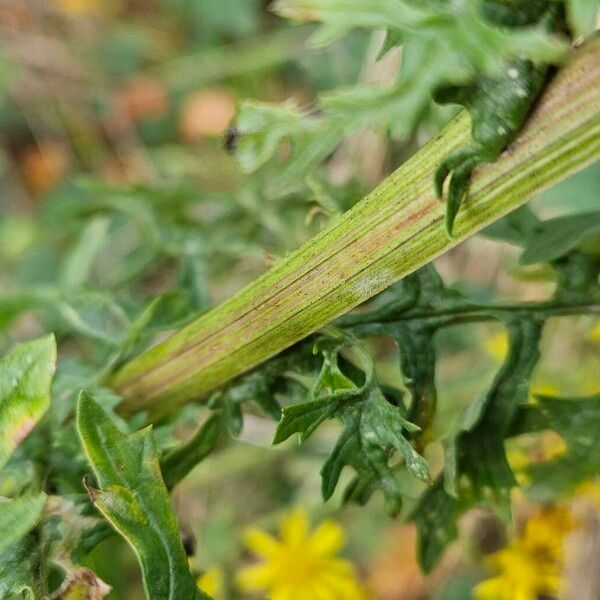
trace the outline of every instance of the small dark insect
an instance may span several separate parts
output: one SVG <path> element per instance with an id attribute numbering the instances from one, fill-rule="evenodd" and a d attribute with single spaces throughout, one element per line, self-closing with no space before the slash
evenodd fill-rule
<path id="1" fill-rule="evenodd" d="M 225 133 L 223 142 L 223 146 L 226 151 L 231 154 L 236 150 L 237 143 L 241 135 L 240 132 L 235 125 L 230 125 Z"/>
<path id="2" fill-rule="evenodd" d="M 189 557 L 194 555 L 196 551 L 196 541 L 195 537 L 193 533 L 189 531 L 181 531 L 180 533 L 183 547 L 186 555 Z"/>

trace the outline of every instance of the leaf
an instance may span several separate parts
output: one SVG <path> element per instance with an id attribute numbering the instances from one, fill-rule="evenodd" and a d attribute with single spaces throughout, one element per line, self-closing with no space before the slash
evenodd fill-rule
<path id="1" fill-rule="evenodd" d="M 585 254 L 579 251 L 571 251 L 569 254 L 553 261 L 552 266 L 556 274 L 556 287 L 553 299 L 558 302 L 589 302 L 594 299 L 600 299 L 600 252 L 595 256 Z"/>
<path id="2" fill-rule="evenodd" d="M 545 221 L 528 237 L 524 251 L 520 258 L 520 264 L 527 265 L 543 262 L 551 262 L 563 256 L 582 245 L 593 236 L 600 236 L 600 212 L 590 212 L 564 216 Z"/>
<path id="3" fill-rule="evenodd" d="M 417 123 L 425 106 L 429 104 L 432 89 L 427 81 L 420 85 L 412 78 L 404 77 L 401 83 L 388 87 L 371 84 L 360 84 L 350 87 L 337 89 L 321 96 L 319 100 L 325 116 L 332 123 L 344 123 L 346 130 L 355 130 L 365 126 L 385 130 L 389 129 L 394 139 L 402 139 L 409 135 Z M 340 125 L 339 131 L 344 131 Z M 395 116 L 402 115 L 402 119 Z"/>
<path id="4" fill-rule="evenodd" d="M 588 397 L 568 399 L 536 395 L 537 404 L 529 409 L 537 415 L 536 430 L 548 429 L 558 433 L 563 439 L 567 447 L 567 451 L 551 461 L 531 464 L 527 471 L 532 481 L 528 489 L 528 495 L 541 502 L 553 501 L 573 492 L 582 482 L 596 477 L 600 469 L 600 440 L 597 434 L 600 429 L 600 394 Z"/>
<path id="5" fill-rule="evenodd" d="M 597 19 L 600 8 L 600 0 L 564 0 L 567 7 L 567 19 L 570 27 L 576 35 L 585 37 L 592 33 L 596 27 Z"/>
<path id="6" fill-rule="evenodd" d="M 419 563 L 426 573 L 430 572 L 440 559 L 445 548 L 458 536 L 457 519 L 461 511 L 459 507 L 459 501 L 445 492 L 442 476 L 436 480 L 435 484 L 424 493 L 410 515 L 408 519 L 416 524 L 418 536 L 417 554 Z"/>
<path id="7" fill-rule="evenodd" d="M 192 469 L 206 458 L 214 449 L 220 438 L 222 430 L 222 414 L 213 414 L 188 441 L 169 451 L 160 461 L 160 467 L 166 487 L 170 489 L 184 478 Z"/>
<path id="8" fill-rule="evenodd" d="M 61 285 L 66 289 L 75 289 L 87 283 L 89 279 L 92 266 L 99 252 L 107 239 L 108 229 L 111 221 L 105 216 L 100 216 L 90 220 L 83 229 L 77 241 L 65 259 L 62 266 L 61 281 Z"/>
<path id="9" fill-rule="evenodd" d="M 236 125 L 240 133 L 240 139 L 237 145 L 236 156 L 243 170 L 247 172 L 251 172 L 257 169 L 273 156 L 283 141 L 292 135 L 301 131 L 302 125 L 302 116 L 299 110 L 292 104 L 278 105 L 259 102 L 247 102 L 241 104 L 238 110 Z"/>
<path id="10" fill-rule="evenodd" d="M 365 393 L 366 399 L 347 410 L 342 416 L 344 428 L 335 447 L 322 468 L 322 492 L 325 500 L 331 497 L 337 485 L 340 476 L 345 466 L 351 466 L 357 473 L 359 479 L 351 483 L 345 495 L 345 501 L 358 499 L 363 504 L 374 489 L 379 488 L 383 491 L 386 501 L 386 508 L 390 514 L 397 514 L 401 506 L 402 493 L 389 464 L 390 454 L 394 450 L 400 453 L 409 472 L 426 482 L 430 479 L 428 464 L 412 447 L 404 435 L 404 431 L 415 431 L 415 426 L 404 419 L 398 409 L 389 404 L 377 388 L 373 388 Z"/>
<path id="11" fill-rule="evenodd" d="M 402 490 L 395 476 L 395 470 L 390 467 L 388 463 L 390 453 L 388 449 L 366 443 L 361 431 L 360 409 L 351 411 L 342 418 L 344 428 L 333 450 L 321 469 L 323 498 L 327 500 L 333 495 L 342 472 L 346 466 L 350 466 L 356 472 L 356 476 L 347 487 L 343 495 L 344 502 L 352 501 L 361 504 L 365 504 L 376 489 L 380 489 L 384 495 L 386 511 L 393 516 L 398 514 L 402 506 Z"/>
<path id="12" fill-rule="evenodd" d="M 342 420 L 344 427 L 335 447 L 321 470 L 323 498 L 329 499 L 334 491 L 345 466 L 352 466 L 358 477 L 351 483 L 345 495 L 345 501 L 366 502 L 375 489 L 379 488 L 383 491 L 389 513 L 397 514 L 401 505 L 401 491 L 389 463 L 392 452 L 398 452 L 403 459 L 403 467 L 420 479 L 428 482 L 430 477 L 427 463 L 414 449 L 404 433 L 413 433 L 420 429 L 404 418 L 403 409 L 390 403 L 376 383 L 373 362 L 369 354 L 352 336 L 333 330 L 331 338 L 323 338 L 314 346 L 323 353 L 323 365 L 309 396 L 309 401 L 284 408 L 281 420 L 275 434 L 274 443 L 279 443 L 297 432 L 302 443 L 327 419 L 338 417 Z M 356 351 L 365 365 L 366 373 L 355 367 L 352 379 L 339 368 L 340 351 L 349 345 Z M 356 375 L 357 380 L 362 377 L 364 383 L 359 387 L 353 379 Z"/>
<path id="13" fill-rule="evenodd" d="M 317 339 L 312 345 L 312 355 L 320 354 L 322 358 L 319 372 L 314 381 L 308 397 L 309 401 L 301 403 L 304 408 L 297 410 L 292 410 L 296 405 L 288 407 L 282 411 L 282 418 L 275 436 L 284 436 L 284 431 L 288 426 L 287 422 L 298 417 L 302 417 L 303 413 L 319 415 L 321 406 L 326 410 L 329 402 L 338 398 L 342 401 L 359 395 L 364 386 L 359 386 L 341 370 L 338 363 L 340 359 L 340 352 L 345 348 L 350 346 L 355 342 L 354 338 L 336 329 L 329 328 L 328 334 Z M 282 441 L 295 432 L 301 433 L 303 428 L 299 425 L 298 429 L 292 430 L 278 441 Z M 367 380 L 374 370 L 369 369 Z M 281 426 L 282 431 L 278 432 Z M 360 369 L 356 370 L 361 373 Z"/>
<path id="14" fill-rule="evenodd" d="M 538 2 L 532 12 L 521 6 L 510 9 L 511 19 L 501 23 L 492 18 L 483 18 L 487 4 L 479 0 L 416 3 L 404 0 L 277 0 L 272 9 L 282 16 L 295 20 L 320 22 L 322 26 L 311 38 L 313 45 L 327 45 L 356 28 L 386 29 L 389 42 L 385 47 L 402 42 L 402 61 L 398 80 L 389 86 L 363 84 L 337 89 L 320 95 L 316 102 L 317 110 L 302 112 L 289 103 L 281 106 L 257 103 L 243 103 L 239 109 L 238 126 L 241 135 L 238 158 L 244 170 L 253 171 L 275 156 L 284 140 L 289 141 L 285 157 L 274 166 L 268 187 L 271 194 L 280 195 L 302 184 L 302 178 L 326 159 L 347 134 L 364 126 L 388 130 L 395 139 L 402 139 L 410 135 L 428 110 L 439 110 L 431 101 L 432 94 L 441 86 L 470 84 L 478 76 L 495 76 L 505 73 L 507 61 L 527 58 L 539 64 L 555 64 L 563 59 L 568 49 L 566 41 L 536 25 L 540 18 Z M 515 17 L 514 12 L 533 13 L 536 18 L 522 20 Z"/>
<path id="15" fill-rule="evenodd" d="M 367 450 L 367 454 L 371 456 L 374 448 L 379 448 L 390 444 L 402 457 L 408 470 L 419 479 L 426 482 L 430 482 L 429 468 L 425 460 L 414 450 L 412 446 L 404 436 L 405 432 L 412 433 L 419 431 L 419 427 L 402 417 L 400 410 L 390 404 L 379 390 L 372 390 L 370 396 L 363 409 L 361 423 L 361 435 Z"/>
<path id="16" fill-rule="evenodd" d="M 437 391 L 435 381 L 435 365 L 436 355 L 433 341 L 434 329 L 415 320 L 415 322 L 390 328 L 390 332 L 398 346 L 401 359 L 401 366 L 404 382 L 411 394 L 411 400 L 409 412 L 409 418 L 423 429 L 426 437 L 430 434 L 429 429 L 432 424 L 437 404 Z"/>
<path id="17" fill-rule="evenodd" d="M 600 393 L 588 397 L 570 398 L 558 398 L 550 396 L 537 394 L 535 396 L 537 403 L 536 407 L 545 419 L 547 427 L 557 432 L 566 442 L 570 450 L 582 456 L 589 455 L 590 451 L 600 452 L 600 438 L 596 434 L 600 429 Z"/>
<path id="18" fill-rule="evenodd" d="M 246 101 L 240 105 L 236 122 L 240 137 L 237 144 L 236 155 L 242 169 L 247 172 L 253 172 L 277 155 L 284 141 L 290 141 L 289 155 L 279 165 L 269 185 L 270 194 L 282 194 L 301 182 L 303 175 L 331 153 L 345 132 L 347 128 L 336 123 L 329 123 L 302 111 L 290 103 L 282 105 Z"/>
<path id="19" fill-rule="evenodd" d="M 456 498 L 467 493 L 472 496 L 474 502 L 489 502 L 491 497 L 502 516 L 510 518 L 510 489 L 517 483 L 505 455 L 504 440 L 509 432 L 520 405 L 527 403 L 530 376 L 539 358 L 538 345 L 543 324 L 533 319 L 522 318 L 506 323 L 509 340 L 509 348 L 506 358 L 489 391 L 465 410 L 459 419 L 453 435 L 446 441 L 445 490 Z M 462 478 L 467 480 L 468 490 L 459 489 L 458 481 Z"/>
<path id="20" fill-rule="evenodd" d="M 56 361 L 56 344 L 52 335 L 16 346 L 12 353 L 0 362 L 0 469 L 5 465 L 14 450 L 36 425 L 50 405 L 50 387 Z"/>
<path id="21" fill-rule="evenodd" d="M 305 442 L 319 426 L 325 420 L 333 418 L 342 407 L 351 397 L 344 395 L 345 396 L 335 398 L 319 399 L 286 407 L 282 411 L 282 417 L 277 427 L 272 444 L 278 444 L 284 441 L 295 433 L 299 433 L 299 443 Z"/>
<path id="22" fill-rule="evenodd" d="M 541 227 L 541 222 L 528 205 L 524 205 L 484 229 L 481 234 L 489 238 L 501 240 L 520 246 L 524 246 L 529 238 Z"/>
<path id="23" fill-rule="evenodd" d="M 265 386 L 256 390 L 255 391 L 252 397 L 254 403 L 263 413 L 274 421 L 278 422 L 281 418 L 282 410 L 279 404 L 270 391 Z"/>
<path id="24" fill-rule="evenodd" d="M 436 355 L 433 338 L 440 322 L 420 317 L 424 312 L 434 310 L 449 311 L 460 306 L 468 307 L 472 304 L 455 291 L 445 287 L 443 282 L 433 265 L 428 265 L 407 277 L 383 294 L 381 300 L 386 300 L 372 310 L 358 312 L 342 318 L 338 322 L 352 326 L 352 332 L 359 337 L 377 335 L 385 335 L 391 337 L 397 344 L 400 356 L 400 365 L 404 384 L 411 396 L 408 412 L 408 420 L 419 426 L 420 434 L 414 438 L 414 445 L 419 450 L 430 441 L 432 425 L 437 403 L 437 390 L 435 380 L 435 367 Z"/>
<path id="25" fill-rule="evenodd" d="M 360 426 L 355 414 L 351 414 L 345 419 L 345 426 L 333 450 L 321 469 L 323 498 L 327 500 L 333 495 L 341 474 L 345 466 L 352 466 L 358 474 L 364 478 L 365 473 L 373 479 L 377 480 L 377 473 L 363 455 L 360 440 Z M 392 477 L 390 488 L 394 487 L 394 481 Z M 398 491 L 394 496 L 400 496 Z"/>
<path id="26" fill-rule="evenodd" d="M 419 8 L 403 0 L 359 0 L 354 2 L 350 0 L 279 0 L 273 4 L 272 10 L 283 17 L 299 21 L 317 21 L 326 24 L 323 29 L 313 40 L 314 45 L 325 45 L 347 33 L 352 29 L 357 27 L 382 28 L 421 28 L 427 25 L 435 25 L 441 23 L 444 16 L 442 10 L 437 13 Z"/>
<path id="27" fill-rule="evenodd" d="M 78 400 L 77 427 L 83 447 L 97 479 L 99 490 L 86 483 L 89 496 L 95 506 L 134 549 L 141 567 L 146 593 L 149 598 L 174 598 L 207 599 L 208 597 L 198 589 L 189 568 L 165 485 L 162 479 L 155 445 L 150 427 L 129 435 L 123 433 L 117 429 L 108 416 L 88 394 L 82 392 Z"/>
<path id="28" fill-rule="evenodd" d="M 38 597 L 34 592 L 36 588 L 34 577 L 38 559 L 38 549 L 33 538 L 29 533 L 40 522 L 46 503 L 46 495 L 42 493 L 37 495 L 25 495 L 9 501 L 0 502 L 0 530 L 2 534 L 0 541 L 0 598 L 25 598 L 33 600 Z"/>
<path id="29" fill-rule="evenodd" d="M 46 494 L 40 494 L 38 495 L 26 495 L 7 501 L 0 501 L 0 530 L 3 534 L 0 538 L 0 555 L 7 551 L 11 546 L 19 541 L 32 529 L 33 529 L 40 519 L 46 503 Z"/>
<path id="30" fill-rule="evenodd" d="M 36 580 L 36 575 L 39 571 L 40 564 L 39 545 L 34 536 L 30 534 L 18 542 L 13 544 L 4 552 L 0 556 L 0 598 L 10 600 L 37 600 L 43 597 L 39 584 Z"/>
<path id="31" fill-rule="evenodd" d="M 243 412 L 242 413 L 241 403 L 232 400 L 229 396 L 225 396 L 222 402 L 224 419 L 226 423 L 229 432 L 234 438 L 240 435 L 242 431 L 244 423 Z"/>
<path id="32" fill-rule="evenodd" d="M 282 415 L 274 436 L 273 444 L 278 444 L 290 437 L 294 433 L 299 433 L 299 439 L 300 443 L 304 442 L 318 427 L 322 422 L 333 417 L 345 406 L 359 400 L 365 386 L 359 388 L 353 381 L 343 374 L 338 365 L 338 358 L 340 350 L 345 346 L 347 341 L 334 342 L 331 347 L 322 347 L 323 357 L 323 363 L 319 375 L 316 379 L 310 394 L 311 400 L 286 407 L 282 410 Z M 329 392 L 324 396 L 320 396 L 323 391 Z"/>
<path id="33" fill-rule="evenodd" d="M 499 70 L 505 60 L 518 57 L 526 57 L 533 60 L 551 62 L 560 59 L 566 48 L 565 44 L 555 37 L 546 34 L 536 27 L 521 27 L 511 30 L 494 26 L 482 18 L 480 0 L 466 0 L 450 3 L 435 2 L 417 3 L 400 0 L 278 0 L 274 5 L 274 11 L 284 17 L 301 21 L 317 21 L 324 24 L 324 28 L 313 37 L 313 43 L 320 45 L 326 44 L 346 34 L 354 28 L 379 28 L 436 38 L 446 41 L 450 52 L 461 56 L 461 63 L 474 65 L 483 72 L 491 72 Z M 441 60 L 445 60 L 447 56 L 439 55 Z"/>
<path id="34" fill-rule="evenodd" d="M 208 403 L 211 409 L 222 409 L 226 425 L 230 433 L 235 436 L 239 434 L 243 426 L 243 416 L 241 407 L 244 403 L 251 402 L 257 406 L 266 416 L 277 422 L 282 418 L 282 412 L 277 398 L 280 394 L 291 400 L 304 400 L 306 396 L 306 389 L 305 385 L 288 377 L 289 372 L 295 370 L 306 370 L 313 371 L 318 362 L 312 352 L 314 341 L 309 339 L 280 354 L 266 363 L 259 369 L 253 371 L 237 379 L 220 392 L 214 395 Z"/>

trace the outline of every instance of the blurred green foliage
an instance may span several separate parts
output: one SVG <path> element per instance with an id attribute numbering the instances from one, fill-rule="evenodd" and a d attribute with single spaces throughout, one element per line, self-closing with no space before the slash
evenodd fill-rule
<path id="1" fill-rule="evenodd" d="M 391 527 L 378 500 L 360 510 L 338 507 L 345 498 L 363 504 L 380 488 L 388 509 L 420 524 L 422 563 L 431 568 L 456 534 L 457 514 L 488 501 L 505 516 L 510 510 L 508 492 L 515 483 L 504 439 L 550 427 L 560 432 L 568 448 L 564 457 L 531 466 L 532 497 L 552 502 L 597 472 L 597 443 L 576 433 L 597 421 L 600 364 L 595 343 L 584 338 L 598 309 L 598 164 L 548 191 L 534 203 L 537 214 L 521 210 L 488 230 L 487 236 L 522 248 L 520 265 L 514 248 L 485 241 L 456 250 L 437 264 L 447 284 L 432 266 L 399 283 L 364 307 L 213 396 L 207 404 L 193 404 L 141 434 L 146 415 L 125 417 L 116 410 L 121 399 L 103 383 L 108 372 L 224 299 L 352 206 L 372 184 L 410 155 L 453 113 L 431 101 L 431 92 L 442 83 L 463 83 L 480 73 L 492 75 L 517 53 L 553 63 L 564 50 L 565 40 L 535 30 L 506 31 L 481 20 L 474 2 L 389 2 L 282 0 L 274 5 L 277 13 L 322 24 L 293 26 L 255 0 L 125 2 L 93 0 L 57 0 L 42 7 L 33 2 L 3 4 L 0 57 L 0 346 L 3 354 L 1 390 L 16 376 L 14 344 L 54 331 L 60 354 L 49 395 L 49 362 L 35 371 L 36 381 L 0 398 L 0 433 L 15 429 L 11 403 L 17 397 L 30 403 L 28 434 L 8 449 L 0 481 L 0 522 L 18 522 L 19 543 L 0 549 L 0 598 L 47 597 L 79 566 L 89 567 L 113 587 L 110 598 L 142 598 L 143 588 L 133 555 L 93 506 L 99 489 L 118 498 L 100 509 L 113 523 L 138 511 L 168 536 L 183 581 L 192 582 L 157 465 L 173 495 L 184 547 L 196 546 L 188 564 L 194 576 L 218 564 L 226 572 L 224 598 L 237 598 L 233 573 L 245 559 L 239 531 L 249 522 L 270 526 L 282 508 L 305 503 L 318 515 L 335 512 L 349 529 L 349 554 L 368 571 L 378 561 Z M 76 398 L 82 388 L 95 398 L 86 425 L 97 427 L 108 463 L 121 451 L 126 456 L 111 477 L 85 455 L 75 425 Z M 446 575 L 428 598 L 466 598 L 481 573 L 480 556 L 466 568 Z M 598 2 L 570 0 L 567 15 L 574 33 L 586 34 Z M 481 348 L 499 333 L 493 322 L 510 331 L 507 357 L 482 353 Z M 128 498 L 125 512 L 113 485 L 138 490 L 161 506 L 136 508 L 141 498 Z M 156 542 L 122 527 L 140 557 L 154 556 Z M 223 147 L 223 137 L 238 103 L 236 161 Z M 528 404 L 529 389 L 550 382 L 567 401 L 540 394 L 536 404 Z M 278 443 L 298 431 L 307 443 L 267 449 L 274 434 Z M 547 321 L 538 346 L 541 322 L 563 309 L 584 315 Z M 133 460 L 124 440 L 134 440 L 146 449 Z M 487 263 L 517 279 L 489 277 Z M 36 345 L 47 349 L 48 338 L 40 338 L 25 356 L 34 362 Z M 88 480 L 91 500 L 81 481 L 93 471 L 98 481 Z M 442 440 L 450 454 L 443 475 Z M 320 486 L 331 502 L 320 505 Z M 341 417 L 343 431 L 329 420 Z"/>

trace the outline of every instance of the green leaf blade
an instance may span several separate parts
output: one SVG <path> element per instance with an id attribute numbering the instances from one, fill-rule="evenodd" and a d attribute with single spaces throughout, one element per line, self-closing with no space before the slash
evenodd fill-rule
<path id="1" fill-rule="evenodd" d="M 0 537 L 0 554 L 2 554 L 23 538 L 37 523 L 41 517 L 46 503 L 46 495 L 42 493 L 38 495 L 30 495 L 22 496 L 6 502 L 0 502 L 0 530 L 3 534 Z"/>
<path id="2" fill-rule="evenodd" d="M 574 492 L 580 484 L 587 480 L 592 480 L 600 471 L 600 439 L 598 435 L 600 428 L 600 394 L 588 397 L 567 399 L 544 396 L 537 396 L 538 404 L 534 407 L 543 423 L 543 429 L 549 429 L 558 433 L 566 444 L 566 451 L 554 459 L 530 465 L 527 471 L 532 481 L 527 494 L 541 502 L 554 501 L 565 497 Z"/>
<path id="3" fill-rule="evenodd" d="M 318 428 L 321 423 L 330 418 L 334 417 L 340 406 L 340 402 L 329 399 L 318 399 L 286 407 L 282 411 L 282 418 L 277 427 L 273 441 L 274 445 L 283 442 L 295 433 L 299 433 L 299 441 L 304 442 Z"/>
<path id="4" fill-rule="evenodd" d="M 333 494 L 345 465 L 352 465 L 356 467 L 356 462 L 360 454 L 361 449 L 358 440 L 358 424 L 352 420 L 344 430 L 340 436 L 333 450 L 321 469 L 322 483 L 322 493 L 324 500 L 328 500 Z"/>
<path id="5" fill-rule="evenodd" d="M 18 345 L 10 355 L 0 362 L 0 469 L 5 465 L 14 450 L 36 425 L 50 405 L 50 387 L 56 364 L 56 345 L 53 335 Z"/>
<path id="6" fill-rule="evenodd" d="M 79 396 L 77 415 L 77 428 L 86 454 L 91 464 L 100 488 L 96 489 L 87 482 L 86 487 L 91 500 L 101 513 L 126 540 L 136 553 L 141 567 L 146 593 L 149 598 L 205 600 L 209 598 L 198 589 L 189 568 L 179 534 L 177 522 L 172 510 L 167 490 L 162 478 L 155 444 L 150 427 L 129 435 L 120 431 L 91 396 L 83 392 Z"/>
<path id="7" fill-rule="evenodd" d="M 535 230 L 530 234 L 526 241 L 525 249 L 520 259 L 520 265 L 530 265 L 543 262 L 550 262 L 563 256 L 582 245 L 589 239 L 593 237 L 600 237 L 600 212 L 591 212 L 589 213 L 567 215 L 545 221 Z"/>
<path id="8" fill-rule="evenodd" d="M 39 561 L 39 546 L 31 532 L 39 524 L 42 519 L 46 503 L 46 494 L 41 494 L 21 496 L 9 501 L 0 502 L 0 553 L 0 598 L 5 599 L 22 598 L 33 599 L 41 597 L 39 586 L 36 575 Z"/>
<path id="9" fill-rule="evenodd" d="M 403 433 L 418 431 L 419 428 L 402 417 L 399 410 L 388 402 L 379 391 L 375 390 L 371 395 L 371 399 L 366 404 L 361 421 L 361 435 L 367 448 L 374 446 L 378 448 L 389 444 L 393 446 L 401 455 L 408 470 L 418 478 L 427 483 L 431 483 L 431 477 L 428 465 L 424 458 L 417 453 Z"/>
<path id="10" fill-rule="evenodd" d="M 572 30 L 576 35 L 584 37 L 590 34 L 594 31 L 600 7 L 600 2 L 597 0 L 567 0 L 567 20 Z"/>
<path id="11" fill-rule="evenodd" d="M 417 551 L 419 563 L 426 572 L 430 572 L 436 565 L 445 549 L 458 535 L 458 530 L 456 520 L 460 511 L 459 502 L 445 492 L 442 478 L 438 478 L 435 484 L 425 492 L 412 512 L 410 520 L 415 523 L 418 533 L 418 542 Z"/>

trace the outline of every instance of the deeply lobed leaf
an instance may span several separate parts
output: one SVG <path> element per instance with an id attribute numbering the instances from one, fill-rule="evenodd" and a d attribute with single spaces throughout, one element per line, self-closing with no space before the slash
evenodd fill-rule
<path id="1" fill-rule="evenodd" d="M 390 513 L 397 513 L 401 505 L 401 491 L 389 461 L 395 451 L 402 457 L 404 467 L 417 478 L 428 482 L 430 478 L 429 468 L 424 458 L 417 453 L 406 437 L 420 429 L 405 418 L 401 407 L 390 402 L 376 382 L 371 358 L 352 337 L 334 332 L 337 338 L 321 340 L 315 347 L 321 347 L 324 356 L 322 368 L 313 386 L 308 401 L 284 408 L 273 442 L 278 444 L 297 432 L 301 442 L 307 439 L 325 420 L 338 417 L 342 420 L 343 430 L 332 452 L 321 470 L 323 498 L 328 499 L 332 496 L 344 467 L 349 465 L 356 472 L 357 478 L 346 492 L 346 499 L 364 503 L 377 488 L 383 491 Z M 367 371 L 362 385 L 358 385 L 339 368 L 340 351 L 347 346 L 357 349 L 365 362 Z"/>

